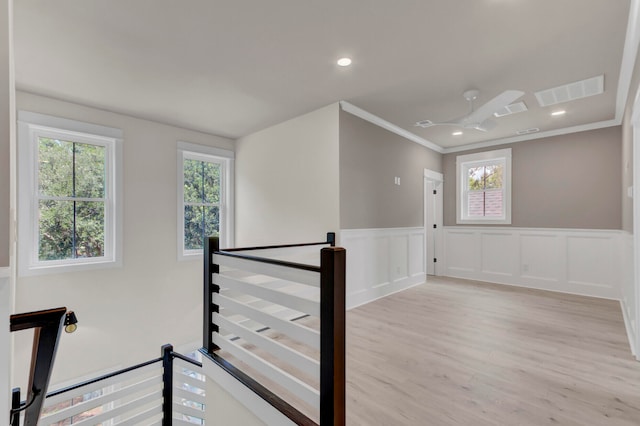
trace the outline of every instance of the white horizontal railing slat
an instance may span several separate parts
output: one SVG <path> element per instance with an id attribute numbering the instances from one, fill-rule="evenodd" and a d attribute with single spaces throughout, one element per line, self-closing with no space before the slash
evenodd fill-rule
<path id="1" fill-rule="evenodd" d="M 320 371 L 319 370 L 320 366 L 319 362 L 274 340 L 267 337 L 261 334 L 230 321 L 218 313 L 213 313 L 213 321 L 248 342 L 269 352 L 273 355 L 286 362 L 308 375 L 314 379 L 319 380 Z"/>
<path id="2" fill-rule="evenodd" d="M 204 381 L 204 372 L 202 371 L 202 367 L 189 363 L 179 358 L 174 358 L 173 362 L 174 366 L 174 371 L 178 372 L 182 371 L 184 375 L 185 374 L 184 370 L 192 371 L 193 372 L 202 375 L 202 381 Z"/>
<path id="3" fill-rule="evenodd" d="M 150 391 L 154 388 L 160 388 L 162 384 L 162 377 L 153 377 L 145 380 L 102 395 L 69 407 L 48 415 L 42 416 L 42 421 L 45 421 L 49 424 L 57 423 L 61 421 L 92 409 L 106 404 L 113 401 L 121 399 L 127 396 L 146 391 Z"/>
<path id="4" fill-rule="evenodd" d="M 188 384 L 190 386 L 204 390 L 205 390 L 206 384 L 205 382 L 189 376 L 178 372 L 174 372 L 174 387 L 176 382 Z"/>
<path id="5" fill-rule="evenodd" d="M 44 406 L 49 407 L 85 394 L 119 383 L 131 380 L 142 381 L 144 376 L 148 377 L 154 375 L 162 376 L 162 366 L 161 362 L 157 362 L 132 371 L 111 377 L 107 379 L 83 386 L 68 392 L 65 392 L 49 398 L 46 398 Z"/>
<path id="6" fill-rule="evenodd" d="M 155 401 L 157 404 L 162 405 L 162 391 L 157 391 L 152 393 L 131 401 L 129 401 L 111 410 L 102 413 L 73 424 L 77 426 L 82 425 L 93 425 L 101 423 L 107 420 L 112 419 L 132 410 L 139 409 Z"/>
<path id="7" fill-rule="evenodd" d="M 235 279 L 230 277 L 217 274 L 213 274 L 213 282 L 222 287 L 226 287 L 245 292 L 280 305 L 286 306 L 305 313 L 316 316 L 320 315 L 320 309 L 318 301 L 313 300 L 303 297 L 301 297 L 262 287 L 262 286 Z"/>
<path id="8" fill-rule="evenodd" d="M 174 402 L 173 405 L 173 413 L 174 417 L 177 415 L 183 414 L 188 416 L 197 418 L 204 419 L 205 415 L 205 411 L 201 410 Z"/>
<path id="9" fill-rule="evenodd" d="M 265 376 L 287 389 L 292 393 L 296 395 L 316 409 L 319 409 L 319 392 L 315 389 L 300 380 L 243 348 L 224 338 L 217 333 L 213 333 L 212 339 L 215 344 L 258 371 Z"/>
<path id="10" fill-rule="evenodd" d="M 173 418 L 172 421 L 172 426 L 194 426 L 194 423 L 189 422 L 179 419 Z"/>
<path id="11" fill-rule="evenodd" d="M 318 287 L 320 286 L 320 274 L 317 272 L 277 265 L 222 255 L 212 254 L 212 262 L 221 266 L 253 272 L 253 273 L 266 275 L 286 280 Z"/>
<path id="12" fill-rule="evenodd" d="M 161 404 L 149 409 L 141 413 L 135 415 L 123 421 L 116 423 L 116 426 L 129 426 L 140 425 L 144 421 L 163 413 L 163 408 Z"/>
<path id="13" fill-rule="evenodd" d="M 252 318 L 264 325 L 279 331 L 300 342 L 318 350 L 320 349 L 320 334 L 316 331 L 288 320 L 284 320 L 273 316 L 260 310 L 217 293 L 212 293 L 212 302 L 223 307 L 227 307 L 231 310 L 246 317 Z"/>
<path id="14" fill-rule="evenodd" d="M 175 397 L 181 398 L 186 400 L 195 402 L 199 404 L 205 404 L 206 400 L 204 395 L 202 395 L 174 386 L 174 391 L 173 393 Z"/>

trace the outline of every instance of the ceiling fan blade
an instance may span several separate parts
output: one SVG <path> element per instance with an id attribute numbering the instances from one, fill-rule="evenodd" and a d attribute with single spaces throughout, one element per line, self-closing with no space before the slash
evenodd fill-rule
<path id="1" fill-rule="evenodd" d="M 422 120 L 424 121 L 417 122 L 413 125 L 415 126 L 425 128 L 429 128 L 435 126 L 440 126 L 444 125 L 453 126 L 460 126 L 462 125 L 458 122 L 433 122 L 429 120 Z"/>
<path id="2" fill-rule="evenodd" d="M 480 123 L 470 124 L 464 127 L 466 127 L 485 132 L 490 131 L 496 127 L 497 123 L 494 121 L 488 119 Z"/>
<path id="3" fill-rule="evenodd" d="M 482 123 L 492 116 L 493 113 L 506 106 L 524 95 L 524 92 L 517 90 L 506 90 L 478 108 L 463 119 L 463 123 Z"/>

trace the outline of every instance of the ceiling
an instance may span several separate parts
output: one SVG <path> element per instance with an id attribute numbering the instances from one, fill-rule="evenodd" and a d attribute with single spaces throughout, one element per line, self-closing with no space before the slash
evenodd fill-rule
<path id="1" fill-rule="evenodd" d="M 240 137 L 340 100 L 345 101 L 444 148 L 510 138 L 519 130 L 537 127 L 544 132 L 616 119 L 617 94 L 631 0 L 268 0 L 138 0 L 123 2 L 108 0 L 20 0 L 14 2 L 14 28 L 16 87 L 22 90 L 227 137 Z M 478 106 L 508 89 L 521 90 L 529 111 L 494 119 L 498 125 L 488 133 L 466 128 L 462 136 L 452 136 L 455 127 L 439 126 L 424 129 L 413 125 L 420 120 L 446 121 L 469 113 L 469 106 L 461 94 L 469 88 L 479 89 Z M 539 107 L 533 92 L 604 74 L 604 93 L 551 107 Z M 352 57 L 353 65 L 340 69 L 335 62 L 341 56 Z M 559 108 L 567 110 L 564 116 L 550 117 L 550 113 Z"/>

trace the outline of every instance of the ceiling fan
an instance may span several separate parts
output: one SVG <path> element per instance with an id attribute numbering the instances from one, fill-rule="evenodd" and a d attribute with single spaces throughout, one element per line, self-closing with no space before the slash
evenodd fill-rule
<path id="1" fill-rule="evenodd" d="M 425 120 L 414 123 L 417 126 L 425 128 L 440 125 L 446 125 L 455 126 L 467 129 L 473 129 L 486 132 L 492 129 L 496 126 L 495 122 L 489 119 L 494 113 L 507 106 L 522 96 L 524 92 L 516 90 L 507 90 L 487 102 L 476 109 L 474 107 L 474 100 L 476 100 L 479 94 L 478 90 L 472 89 L 464 92 L 463 97 L 469 102 L 471 110 L 470 113 L 460 118 L 445 122 L 434 122 L 430 120 Z"/>

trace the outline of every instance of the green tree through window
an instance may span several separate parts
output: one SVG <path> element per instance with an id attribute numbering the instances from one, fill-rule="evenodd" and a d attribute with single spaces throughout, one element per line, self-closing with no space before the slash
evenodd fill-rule
<path id="1" fill-rule="evenodd" d="M 214 162 L 187 158 L 183 159 L 184 187 L 184 250 L 202 250 L 207 237 L 212 236 L 219 236 L 220 227 L 221 177 L 221 164 Z"/>
<path id="2" fill-rule="evenodd" d="M 38 259 L 42 261 L 99 257 L 104 256 L 105 242 L 105 189 L 106 148 L 103 146 L 44 137 L 38 137 Z"/>

